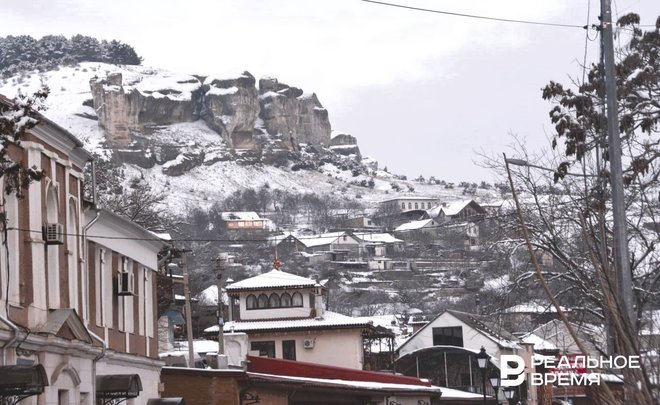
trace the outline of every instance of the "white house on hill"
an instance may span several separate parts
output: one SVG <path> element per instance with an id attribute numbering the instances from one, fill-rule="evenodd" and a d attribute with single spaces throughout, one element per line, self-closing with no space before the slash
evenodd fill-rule
<path id="1" fill-rule="evenodd" d="M 363 334 L 374 330 L 374 326 L 368 322 L 325 310 L 326 289 L 314 280 L 277 270 L 272 271 L 231 284 L 226 289 L 231 301 L 230 321 L 224 325 L 224 332 L 243 332 L 248 335 L 250 351 L 253 355 L 292 360 L 356 369 L 362 369 L 364 365 L 364 357 Z M 205 334 L 211 338 L 218 334 L 218 325 L 205 329 Z"/>

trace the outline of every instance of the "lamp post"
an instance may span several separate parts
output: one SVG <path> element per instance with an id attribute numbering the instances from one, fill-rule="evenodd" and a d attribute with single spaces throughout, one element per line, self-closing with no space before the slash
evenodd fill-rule
<path id="1" fill-rule="evenodd" d="M 489 360 L 491 356 L 487 354 L 484 347 L 482 346 L 479 353 L 475 356 L 477 360 L 479 369 L 480 369 L 482 376 L 483 403 L 486 404 L 486 374 Z"/>
<path id="2" fill-rule="evenodd" d="M 495 394 L 495 398 L 498 404 L 499 405 L 498 392 L 498 391 L 500 384 L 500 377 L 498 376 L 494 376 L 496 377 L 490 377 L 490 383 L 494 390 Z"/>
<path id="3" fill-rule="evenodd" d="M 508 388 L 503 390 L 505 398 L 506 398 L 509 404 L 510 405 L 514 405 L 515 403 L 515 390 L 512 388 Z"/>

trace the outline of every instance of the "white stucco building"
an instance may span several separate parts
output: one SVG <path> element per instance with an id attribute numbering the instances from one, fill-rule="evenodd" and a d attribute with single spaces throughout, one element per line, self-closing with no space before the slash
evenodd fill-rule
<path id="1" fill-rule="evenodd" d="M 314 280 L 277 270 L 273 270 L 266 273 L 231 284 L 226 289 L 231 299 L 231 320 L 224 325 L 224 332 L 246 332 L 249 339 L 249 349 L 252 355 L 262 356 L 357 369 L 364 368 L 364 354 L 363 333 L 373 330 L 374 326 L 368 322 L 325 310 L 326 289 Z M 205 335 L 212 337 L 218 333 L 218 326 L 205 329 Z"/>

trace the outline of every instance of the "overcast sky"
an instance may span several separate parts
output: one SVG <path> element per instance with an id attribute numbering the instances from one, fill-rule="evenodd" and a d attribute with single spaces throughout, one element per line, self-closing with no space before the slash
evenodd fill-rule
<path id="1" fill-rule="evenodd" d="M 118 0 L 25 0 L 2 2 L 0 36 L 26 34 L 39 38 L 46 34 L 87 35 L 103 39 L 116 39 L 134 46 L 146 65 L 187 73 L 233 75 L 248 69 L 256 78 L 267 75 L 276 77 L 282 82 L 316 93 L 329 112 L 333 128 L 356 136 L 363 154 L 371 155 L 393 172 L 416 176 L 420 174 L 454 181 L 490 179 L 490 172 L 473 164 L 479 157 L 474 153 L 501 154 L 511 142 L 511 133 L 524 137 L 532 148 L 543 148 L 553 131 L 546 114 L 552 106 L 541 99 L 540 89 L 550 80 L 569 82 L 570 77 L 580 77 L 585 45 L 585 29 L 552 27 L 479 20 L 389 7 L 356 0 Z M 396 3 L 423 8 L 495 17 L 580 25 L 586 24 L 589 0 L 391 0 Z M 643 24 L 653 24 L 660 13 L 660 0 L 620 0 L 613 2 L 615 15 L 633 11 L 641 14 Z M 587 42 L 587 62 L 597 60 L 598 40 Z M 597 23 L 599 1 L 591 0 L 590 24 Z M 591 40 L 597 36 L 590 30 Z"/>

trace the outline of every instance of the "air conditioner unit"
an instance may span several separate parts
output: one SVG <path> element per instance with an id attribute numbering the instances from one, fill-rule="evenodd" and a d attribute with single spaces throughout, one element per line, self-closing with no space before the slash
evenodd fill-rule
<path id="1" fill-rule="evenodd" d="M 118 296 L 130 296 L 134 295 L 134 277 L 132 273 L 126 272 L 120 272 L 118 276 Z"/>
<path id="2" fill-rule="evenodd" d="M 304 349 L 313 349 L 315 344 L 315 340 L 313 339 L 304 339 L 303 341 L 303 345 Z"/>
<path id="3" fill-rule="evenodd" d="M 46 245 L 60 245 L 64 243 L 64 229 L 63 224 L 57 223 L 45 223 L 42 229 L 43 239 Z"/>

